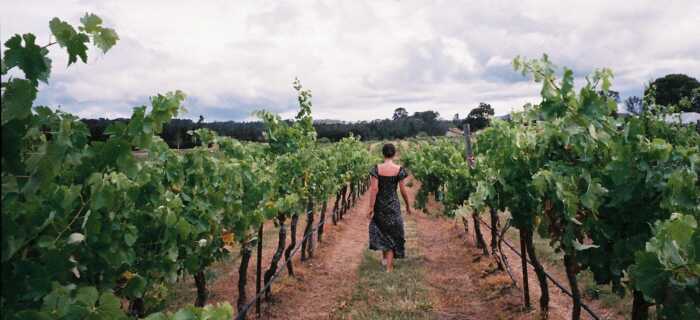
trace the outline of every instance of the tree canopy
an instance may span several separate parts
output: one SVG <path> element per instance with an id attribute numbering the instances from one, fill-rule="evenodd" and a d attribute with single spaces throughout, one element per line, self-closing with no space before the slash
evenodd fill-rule
<path id="1" fill-rule="evenodd" d="M 682 74 L 669 74 L 663 77 L 658 78 L 652 82 L 650 87 L 645 90 L 645 94 L 649 93 L 650 88 L 653 86 L 655 91 L 655 103 L 659 105 L 668 106 L 679 106 L 681 111 L 691 112 L 690 111 L 700 112 L 700 102 L 696 103 L 680 103 L 685 98 L 692 101 L 694 95 L 699 97 L 700 93 L 695 89 L 700 88 L 700 82 L 695 78 Z M 700 101 L 700 98 L 695 98 L 696 101 Z"/>
<path id="2" fill-rule="evenodd" d="M 408 117 L 409 114 L 408 113 L 406 109 L 402 107 L 401 107 L 394 109 L 394 113 L 392 118 L 393 120 L 397 120 Z"/>
<path id="3" fill-rule="evenodd" d="M 481 102 L 478 107 L 475 108 L 470 111 L 465 121 L 470 125 L 471 130 L 476 131 L 484 128 L 488 126 L 490 119 L 494 114 L 494 110 L 491 105 L 487 103 Z"/>

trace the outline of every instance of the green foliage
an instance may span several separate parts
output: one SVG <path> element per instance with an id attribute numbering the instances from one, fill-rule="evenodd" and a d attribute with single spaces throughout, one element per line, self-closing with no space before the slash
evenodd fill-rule
<path id="1" fill-rule="evenodd" d="M 145 320 L 181 320 L 185 319 L 190 320 L 226 320 L 234 318 L 234 312 L 232 306 L 227 303 L 221 303 L 223 304 L 210 305 L 200 308 L 191 306 L 181 309 L 174 313 L 154 313 L 145 318 Z"/>
<path id="2" fill-rule="evenodd" d="M 322 148 L 317 142 L 311 114 L 311 92 L 303 88 L 297 78 L 293 85 L 297 92 L 300 109 L 293 122 L 285 122 L 277 115 L 264 111 L 256 113 L 264 121 L 266 128 L 266 136 L 271 158 L 267 159 L 274 168 L 275 175 L 271 182 L 271 192 L 266 195 L 266 216 L 271 217 L 279 213 L 290 214 L 304 211 L 309 200 L 313 200 L 317 204 L 322 202 L 344 185 L 356 185 L 366 178 L 371 158 L 361 142 L 354 137 L 345 138 L 331 147 Z"/>
<path id="3" fill-rule="evenodd" d="M 40 310 L 26 310 L 18 313 L 15 317 L 17 319 L 121 319 L 128 319 L 121 309 L 121 304 L 118 298 L 112 292 L 104 292 L 100 293 L 95 287 L 77 287 L 74 285 L 61 286 L 54 282 L 52 291 L 46 296 Z"/>
<path id="4" fill-rule="evenodd" d="M 171 149 L 158 136 L 166 123 L 183 110 L 184 93 L 176 91 L 150 97 L 150 106 L 135 107 L 129 121 L 112 123 L 105 131 L 106 141 L 90 142 L 87 127 L 75 116 L 43 106 L 33 107 L 39 80 L 47 82 L 51 64 L 47 56 L 50 44 L 39 48 L 32 33 L 8 39 L 3 60 L 3 75 L 15 68 L 22 70 L 26 78 L 11 78 L 2 82 L 2 299 L 3 319 L 112 319 L 127 318 L 120 302 L 143 300 L 146 314 L 159 310 L 164 291 L 182 275 L 199 273 L 230 252 L 234 241 L 247 242 L 263 221 L 281 212 L 299 212 L 308 199 L 325 200 L 342 184 L 357 184 L 365 179 L 370 157 L 360 141 L 351 137 L 337 145 L 321 148 L 316 144 L 311 112 L 311 94 L 295 80 L 295 88 L 299 93 L 300 111 L 292 125 L 280 121 L 277 115 L 264 113 L 271 139 L 268 146 L 241 143 L 233 139 L 221 137 L 204 128 L 191 132 L 202 144 L 183 154 Z M 102 27 L 102 20 L 97 15 L 85 14 L 78 29 L 55 17 L 48 25 L 59 46 L 67 50 L 70 65 L 78 60 L 87 62 L 87 46 L 89 42 L 106 52 L 119 40 L 114 30 Z M 231 306 L 227 304 L 216 307 L 186 308 L 172 314 L 154 313 L 148 319 L 230 319 L 233 314 Z M 146 158 L 136 159 L 133 150 L 145 150 Z"/>
<path id="5" fill-rule="evenodd" d="M 526 105 L 524 112 L 513 114 L 510 122 L 497 121 L 477 135 L 474 149 L 477 166 L 473 169 L 444 156 L 454 152 L 441 149 L 438 144 L 423 145 L 406 159 L 428 192 L 467 195 L 469 208 L 478 212 L 488 207 L 511 212 L 514 227 L 529 230 L 538 230 L 541 236 L 550 240 L 554 248 L 575 259 L 574 272 L 590 268 L 597 283 L 611 283 L 616 292 L 624 294 L 624 274 L 635 268 L 646 271 L 647 277 L 638 276 L 636 289 L 667 293 L 676 289 L 663 273 L 652 273 L 666 263 L 660 255 L 667 255 L 674 251 L 659 244 L 652 250 L 649 243 L 661 243 L 662 239 L 649 242 L 656 231 L 649 226 L 655 221 L 668 219 L 672 212 L 685 212 L 697 218 L 700 213 L 700 186 L 697 182 L 700 175 L 700 136 L 693 128 L 667 123 L 664 119 L 667 113 L 654 103 L 654 86 L 647 93 L 644 110 L 636 117 L 617 119 L 613 116 L 616 109 L 615 94 L 611 93 L 612 71 L 605 69 L 594 71 L 579 90 L 575 90 L 573 72 L 565 67 L 557 78 L 557 69 L 545 55 L 542 59 L 514 59 L 515 69 L 541 83 L 541 102 L 536 105 Z M 698 301 L 690 300 L 676 304 L 645 291 L 646 297 L 671 306 L 665 309 L 697 310 Z M 465 196 L 438 198 L 448 207 L 465 204 L 454 200 L 463 200 Z M 663 311 L 664 318 L 675 318 L 679 311 Z M 460 183 L 450 182 L 451 177 L 470 181 Z M 686 296 L 697 296 L 697 292 L 685 292 Z M 686 284 L 698 282 L 692 276 Z"/>
<path id="6" fill-rule="evenodd" d="M 2 99 L 4 102 L 2 110 L 2 123 L 3 125 L 15 119 L 22 120 L 28 118 L 31 114 L 31 109 L 33 101 L 36 99 L 37 89 L 30 81 L 23 79 L 13 79 L 7 83 L 3 83 L 4 87 L 4 91 L 2 95 Z"/>
<path id="7" fill-rule="evenodd" d="M 433 194 L 437 200 L 446 203 L 447 214 L 452 214 L 456 208 L 464 204 L 467 199 L 472 188 L 470 185 L 465 185 L 470 179 L 470 171 L 464 157 L 464 146 L 452 140 L 444 138 L 428 142 L 421 142 L 413 148 L 408 150 L 401 155 L 403 163 L 422 184 L 416 199 L 416 206 L 424 209 L 429 195 Z"/>
<path id="8" fill-rule="evenodd" d="M 642 292 L 646 298 L 657 303 L 658 312 L 662 317 L 670 319 L 697 319 L 700 315 L 700 241 L 700 230 L 695 216 L 675 213 L 668 220 L 656 222 L 653 228 L 653 236 L 646 242 L 645 249 L 636 253 L 634 265 L 630 267 L 630 274 L 634 287 Z"/>
<path id="9" fill-rule="evenodd" d="M 89 37 L 84 33 L 77 33 L 75 29 L 69 24 L 57 18 L 53 18 L 49 23 L 50 29 L 59 45 L 67 49 L 69 56 L 68 65 L 76 62 L 78 56 L 85 64 L 87 61 L 87 48 L 86 43 L 89 42 Z"/>
<path id="10" fill-rule="evenodd" d="M 4 67 L 2 71 L 3 75 L 16 66 L 24 72 L 26 80 L 31 81 L 36 86 L 39 80 L 47 83 L 50 72 L 51 66 L 51 61 L 47 56 L 49 50 L 45 47 L 40 47 L 35 43 L 36 37 L 32 34 L 25 34 L 21 36 L 17 34 L 6 41 L 3 62 Z M 24 45 L 21 44 L 24 40 Z"/>

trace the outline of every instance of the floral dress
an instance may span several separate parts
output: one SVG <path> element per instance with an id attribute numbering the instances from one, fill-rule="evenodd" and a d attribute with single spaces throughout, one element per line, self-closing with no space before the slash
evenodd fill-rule
<path id="1" fill-rule="evenodd" d="M 378 179 L 378 190 L 374 207 L 374 213 L 369 226 L 369 249 L 374 250 L 386 251 L 393 250 L 395 258 L 404 258 L 405 254 L 404 243 L 405 243 L 404 232 L 404 226 L 400 208 L 400 204 L 397 193 L 397 184 L 409 175 L 402 166 L 396 176 L 385 176 L 379 175 L 377 165 L 370 170 L 370 175 Z"/>

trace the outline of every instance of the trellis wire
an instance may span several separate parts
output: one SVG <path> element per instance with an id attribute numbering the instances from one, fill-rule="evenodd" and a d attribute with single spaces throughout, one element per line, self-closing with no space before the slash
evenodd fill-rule
<path id="1" fill-rule="evenodd" d="M 563 292 L 570 297 L 574 298 L 573 297 L 570 291 L 565 288 L 548 273 L 544 271 L 545 276 L 556 286 Z M 593 312 L 582 300 L 581 302 L 581 306 L 592 318 L 596 320 L 600 320 L 600 317 Z M 510 244 L 503 238 L 500 239 L 506 244 L 506 246 L 512 250 L 516 255 L 522 259 L 522 257 L 518 251 Z M 492 228 L 480 217 L 478 217 L 479 222 L 491 230 Z M 533 263 L 528 259 L 526 259 L 527 263 L 534 267 Z"/>
<path id="2" fill-rule="evenodd" d="M 248 303 L 241 308 L 235 318 L 237 320 L 242 320 L 246 318 L 247 313 L 251 307 L 255 304 L 270 287 L 275 280 L 287 269 L 281 266 L 277 271 L 270 279 L 266 285 L 262 287 L 259 293 Z M 329 220 L 324 220 L 323 222 L 319 222 L 312 230 L 312 231 L 305 235 L 299 243 L 295 247 L 290 254 L 290 261 L 294 256 L 299 250 L 303 241 L 308 240 L 309 237 L 317 233 L 318 229 L 325 224 Z M 312 210 L 307 210 L 305 214 L 310 214 Z"/>

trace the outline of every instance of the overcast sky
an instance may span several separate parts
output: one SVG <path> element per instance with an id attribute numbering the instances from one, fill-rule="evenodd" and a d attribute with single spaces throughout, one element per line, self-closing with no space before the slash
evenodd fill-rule
<path id="1" fill-rule="evenodd" d="M 511 70 L 510 62 L 517 55 L 536 57 L 546 52 L 557 64 L 571 67 L 579 77 L 598 67 L 611 67 L 615 74 L 614 89 L 620 91 L 623 97 L 640 94 L 645 83 L 668 73 L 684 73 L 700 79 L 700 0 L 672 1 L 343 1 L 20 1 L 0 0 L 0 35 L 4 43 L 14 33 L 33 32 L 42 43 L 49 41 L 48 22 L 54 15 L 76 24 L 86 11 L 101 15 L 107 26 L 116 29 L 122 40 L 106 55 L 93 51 L 87 65 L 79 64 L 66 69 L 67 56 L 57 48 L 51 53 L 54 68 L 49 84 L 42 87 L 37 103 L 56 106 L 84 117 L 121 117 L 130 115 L 132 107 L 146 103 L 149 95 L 179 89 L 188 93 L 186 118 L 197 118 L 201 113 L 208 120 L 251 120 L 251 111 L 265 109 L 291 116 L 296 108 L 296 96 L 291 83 L 296 76 L 313 92 L 314 117 L 318 119 L 362 120 L 390 117 L 395 107 L 405 107 L 410 112 L 433 109 L 449 120 L 457 112 L 462 118 L 481 101 L 490 103 L 499 115 L 517 110 L 526 102 L 537 102 L 538 87 Z"/>

